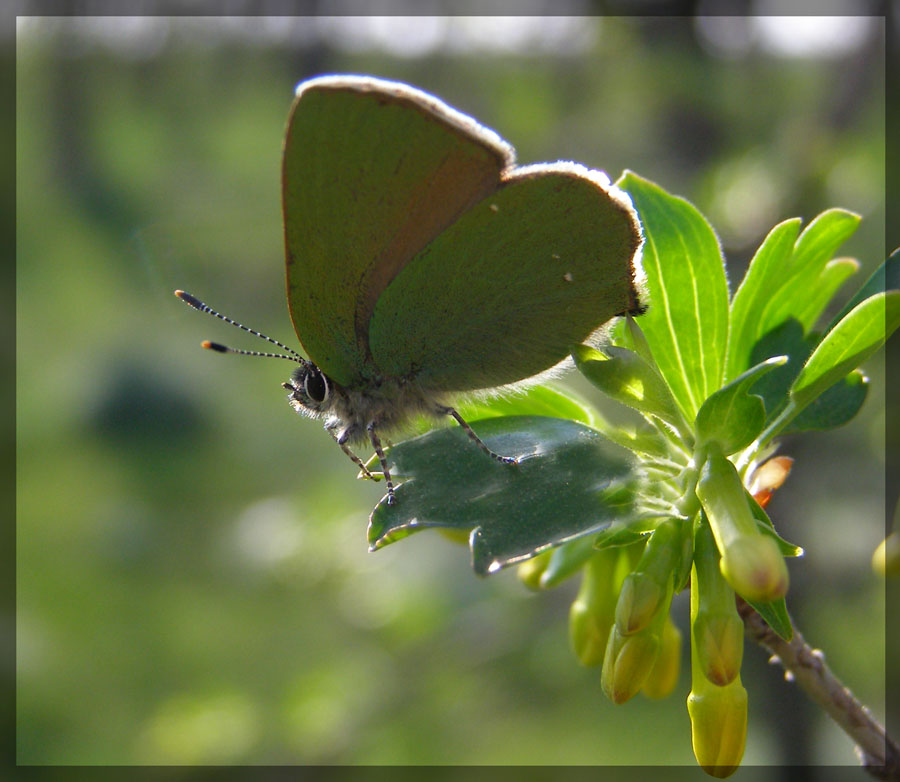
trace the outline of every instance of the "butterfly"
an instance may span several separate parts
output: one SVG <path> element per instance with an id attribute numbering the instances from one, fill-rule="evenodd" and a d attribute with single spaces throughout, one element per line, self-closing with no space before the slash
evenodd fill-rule
<path id="1" fill-rule="evenodd" d="M 294 329 L 308 357 L 220 314 L 183 290 L 175 294 L 192 307 L 214 315 L 280 347 L 286 354 L 239 350 L 206 341 L 204 347 L 224 352 L 285 358 L 299 364 L 285 384 L 289 403 L 299 414 L 324 420 L 325 427 L 366 477 L 373 477 L 349 444 L 370 443 L 381 465 L 389 504 L 395 501 L 394 487 L 380 437 L 418 414 L 454 418 L 478 447 L 496 461 L 515 465 L 517 458 L 494 453 L 450 404 L 460 394 L 510 386 L 552 370 L 568 357 L 571 346 L 588 340 L 614 316 L 644 312 L 639 296 L 641 228 L 629 198 L 601 172 L 570 162 L 516 166 L 514 148 L 492 131 L 428 93 L 405 84 L 364 76 L 321 76 L 299 83 L 289 117 L 283 151 L 282 190 L 288 303 Z"/>

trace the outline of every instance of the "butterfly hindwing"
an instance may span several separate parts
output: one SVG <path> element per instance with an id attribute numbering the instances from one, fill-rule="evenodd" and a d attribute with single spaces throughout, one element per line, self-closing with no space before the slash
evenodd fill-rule
<path id="1" fill-rule="evenodd" d="M 538 374 L 565 359 L 571 348 L 616 315 L 638 308 L 634 279 L 634 257 L 640 242 L 639 225 L 626 196 L 607 187 L 605 176 L 572 163 L 525 167 L 511 172 L 501 187 L 461 216 L 409 262 L 378 299 L 369 329 L 371 352 L 377 366 L 388 377 L 415 377 L 426 389 L 461 391 L 505 385 Z"/>

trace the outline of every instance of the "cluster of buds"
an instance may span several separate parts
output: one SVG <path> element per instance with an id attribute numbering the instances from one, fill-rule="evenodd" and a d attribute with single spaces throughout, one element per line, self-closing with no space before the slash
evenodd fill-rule
<path id="1" fill-rule="evenodd" d="M 572 648 L 583 665 L 600 667 L 602 691 L 616 704 L 622 704 L 640 692 L 653 699 L 669 696 L 677 685 L 681 656 L 682 635 L 669 614 L 673 596 L 689 586 L 692 686 L 687 701 L 694 753 L 701 767 L 712 776 L 725 777 L 738 768 L 744 751 L 747 723 L 747 693 L 740 681 L 744 627 L 737 610 L 737 596 L 759 605 L 783 598 L 789 584 L 783 556 L 773 536 L 767 535 L 755 517 L 749 497 L 732 462 L 712 446 L 694 475 L 695 514 L 660 520 L 642 534 L 608 534 L 598 539 L 599 549 L 580 541 L 540 555 L 519 566 L 519 578 L 534 589 L 556 585 L 563 577 L 581 567 L 581 585 L 570 610 L 570 637 Z M 761 508 L 784 480 L 792 465 L 789 457 L 775 457 L 755 472 L 752 496 Z"/>

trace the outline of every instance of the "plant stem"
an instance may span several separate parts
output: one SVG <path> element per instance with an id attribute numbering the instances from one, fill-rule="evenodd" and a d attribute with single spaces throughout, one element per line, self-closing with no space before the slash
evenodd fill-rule
<path id="1" fill-rule="evenodd" d="M 790 400 L 777 416 L 756 439 L 752 445 L 743 451 L 735 463 L 738 470 L 742 475 L 750 460 L 776 436 L 802 409 L 797 406 Z"/>
<path id="2" fill-rule="evenodd" d="M 805 693 L 829 715 L 853 741 L 866 771 L 875 778 L 886 780 L 900 780 L 900 748 L 888 737 L 884 728 L 873 716 L 835 676 L 825 662 L 821 652 L 810 647 L 795 628 L 791 642 L 785 641 L 773 632 L 758 613 L 744 601 L 738 597 L 738 610 L 744 622 L 747 634 L 753 640 L 774 655 Z"/>

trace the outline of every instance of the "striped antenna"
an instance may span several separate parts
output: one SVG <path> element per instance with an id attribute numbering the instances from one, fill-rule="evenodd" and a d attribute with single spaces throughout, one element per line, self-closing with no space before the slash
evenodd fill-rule
<path id="1" fill-rule="evenodd" d="M 221 344 L 212 342 L 207 340 L 200 344 L 203 348 L 222 353 L 228 353 L 253 356 L 279 358 L 289 360 L 304 365 L 308 363 L 305 359 L 295 356 L 232 348 Z"/>
<path id="2" fill-rule="evenodd" d="M 284 358 L 303 364 L 308 363 L 298 352 L 280 342 L 245 326 L 219 313 L 192 295 L 182 290 L 175 290 L 174 295 L 189 305 L 198 310 L 212 315 L 224 321 L 271 343 L 289 352 L 294 357 L 255 351 L 247 351 L 229 348 L 218 343 L 204 342 L 203 347 L 225 353 L 234 353 L 249 355 Z"/>

